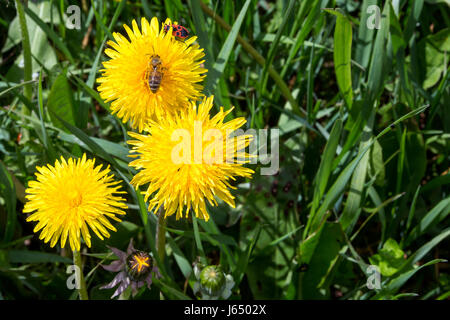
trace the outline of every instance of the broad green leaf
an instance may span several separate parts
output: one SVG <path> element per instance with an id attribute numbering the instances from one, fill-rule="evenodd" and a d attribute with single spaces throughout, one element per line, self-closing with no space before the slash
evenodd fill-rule
<path id="1" fill-rule="evenodd" d="M 301 244 L 299 252 L 299 263 L 308 268 L 302 277 L 301 286 L 301 298 L 306 300 L 313 299 L 320 299 L 329 298 L 329 292 L 322 292 L 318 287 L 321 280 L 326 274 L 329 268 L 339 252 L 344 242 L 342 231 L 338 223 L 332 223 L 326 222 L 323 227 L 312 238 L 305 240 L 310 244 Z"/>
<path id="2" fill-rule="evenodd" d="M 386 297 L 388 298 L 392 295 L 396 293 L 409 279 L 419 271 L 424 268 L 428 266 L 436 264 L 436 263 L 445 262 L 445 260 L 441 259 L 435 259 L 424 264 L 419 267 L 408 271 L 400 275 L 392 280 L 382 287 L 382 291 L 371 299 L 378 299 Z"/>
<path id="3" fill-rule="evenodd" d="M 448 58 L 450 50 L 450 27 L 445 29 L 441 30 L 435 34 L 430 35 L 425 38 L 419 43 L 419 47 L 424 53 L 426 72 L 425 79 L 423 83 L 424 89 L 429 89 L 439 82 L 442 75 L 444 75 L 448 65 Z"/>
<path id="4" fill-rule="evenodd" d="M 72 94 L 72 90 L 67 79 L 66 71 L 62 71 L 57 77 L 51 88 L 48 99 L 47 104 L 48 108 L 51 112 L 50 111 L 50 116 L 54 125 L 60 128 L 67 130 L 65 127 L 54 115 L 56 115 L 64 120 L 71 125 L 75 125 L 74 110 L 73 98 Z"/>
<path id="5" fill-rule="evenodd" d="M 74 60 L 70 52 L 70 51 L 66 45 L 61 39 L 43 20 L 35 13 L 31 10 L 29 8 L 25 7 L 24 9 L 27 16 L 31 18 L 40 28 L 53 42 L 66 56 L 70 62 L 74 63 Z"/>
<path id="6" fill-rule="evenodd" d="M 383 276 L 390 276 L 396 273 L 403 265 L 405 261 L 404 257 L 404 253 L 401 249 L 398 244 L 395 240 L 390 238 L 386 241 L 381 249 L 374 255 L 369 258 L 370 263 L 379 267 L 380 271 Z"/>
<path id="7" fill-rule="evenodd" d="M 337 10 L 325 10 L 337 16 L 334 37 L 334 66 L 338 85 L 340 90 L 349 109 L 351 109 L 353 101 L 353 96 L 351 72 L 351 59 L 352 37 L 352 27 L 350 22 L 346 16 Z"/>

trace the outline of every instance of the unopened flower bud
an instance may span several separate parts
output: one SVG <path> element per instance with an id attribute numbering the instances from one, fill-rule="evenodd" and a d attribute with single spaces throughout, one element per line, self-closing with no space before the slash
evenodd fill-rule
<path id="1" fill-rule="evenodd" d="M 152 258 L 145 252 L 136 250 L 130 254 L 127 258 L 127 272 L 131 279 L 135 281 L 139 281 L 145 279 L 151 271 L 153 267 L 152 262 Z"/>

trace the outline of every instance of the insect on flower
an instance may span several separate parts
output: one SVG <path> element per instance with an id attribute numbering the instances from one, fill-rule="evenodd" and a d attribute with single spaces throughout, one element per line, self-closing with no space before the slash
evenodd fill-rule
<path id="1" fill-rule="evenodd" d="M 172 34 L 176 37 L 182 39 L 184 39 L 188 37 L 189 35 L 189 31 L 184 27 L 180 25 L 176 24 L 169 25 L 167 24 L 165 25 L 164 26 L 164 31 L 167 32 L 170 30 L 170 26 L 172 26 L 173 30 Z"/>
<path id="2" fill-rule="evenodd" d="M 187 101 L 196 100 L 203 96 L 202 92 L 203 88 L 202 84 L 207 72 L 205 68 L 200 66 L 203 62 L 204 52 L 196 42 L 197 36 L 190 36 L 183 41 L 164 31 L 164 25 L 173 25 L 172 21 L 168 18 L 161 24 L 155 16 L 150 22 L 146 18 L 141 18 L 141 29 L 134 19 L 130 26 L 124 25 L 127 37 L 117 32 L 113 33 L 114 39 L 107 42 L 108 46 L 104 53 L 110 58 L 103 63 L 102 75 L 96 81 L 100 84 L 97 88 L 102 99 L 106 102 L 111 102 L 111 111 L 119 117 L 124 123 L 129 121 L 132 128 L 142 132 L 147 122 L 151 119 L 161 118 L 187 107 Z M 149 87 L 148 78 L 154 69 L 165 74 L 155 95 Z M 159 69 L 151 64 L 151 56 L 159 56 L 162 63 L 163 70 Z"/>
<path id="3" fill-rule="evenodd" d="M 164 73 L 165 68 L 162 67 L 162 63 L 160 58 L 159 55 L 152 55 L 149 62 L 147 69 L 144 75 L 144 78 L 148 85 L 148 86 L 152 93 L 156 93 L 158 90 L 160 86 Z"/>

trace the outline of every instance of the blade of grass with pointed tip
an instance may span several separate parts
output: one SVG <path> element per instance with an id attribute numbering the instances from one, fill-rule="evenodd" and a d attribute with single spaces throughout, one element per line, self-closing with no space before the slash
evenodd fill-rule
<path id="1" fill-rule="evenodd" d="M 52 114 L 73 134 L 82 141 L 91 149 L 93 153 L 109 162 L 117 168 L 119 166 L 113 157 L 109 154 L 101 147 L 88 136 L 83 131 L 67 122 L 54 113 Z"/>
<path id="2" fill-rule="evenodd" d="M 71 264 L 72 260 L 62 256 L 55 254 L 37 251 L 23 250 L 11 250 L 8 252 L 9 256 L 9 261 L 12 263 L 54 263 L 58 262 L 67 264 Z"/>
<path id="3" fill-rule="evenodd" d="M 94 90 L 90 87 L 83 81 L 74 75 L 72 73 L 70 77 L 75 79 L 75 84 L 83 89 L 93 98 L 99 103 L 99 105 L 109 112 L 111 112 L 111 111 L 108 104 L 104 102 L 102 98 L 100 97 L 99 93 Z"/>
<path id="4" fill-rule="evenodd" d="M 381 26 L 376 35 L 374 46 L 372 53 L 367 82 L 367 91 L 365 99 L 364 99 L 368 105 L 372 105 L 373 103 L 381 93 L 384 88 L 384 84 L 391 62 L 391 58 L 388 54 L 389 37 L 390 9 L 390 3 L 386 1 L 381 17 Z"/>
<path id="5" fill-rule="evenodd" d="M 174 239 L 173 239 L 169 237 L 168 236 L 167 241 L 172 250 L 174 258 L 185 278 L 188 279 L 189 277 L 192 273 L 192 268 L 191 264 L 187 259 L 180 248 L 179 248 Z"/>
<path id="6" fill-rule="evenodd" d="M 261 225 L 258 224 L 250 243 L 247 247 L 246 250 L 240 253 L 236 268 L 236 269 L 233 273 L 233 278 L 234 278 L 236 282 L 234 287 L 238 287 L 244 276 L 252 253 L 257 241 L 258 241 L 260 235 L 262 230 Z"/>
<path id="7" fill-rule="evenodd" d="M 8 93 L 8 92 L 21 87 L 26 85 L 29 84 L 36 82 L 36 80 L 31 80 L 29 81 L 23 82 L 10 87 L 9 88 L 5 90 L 0 92 L 0 97 L 4 94 Z"/>
<path id="8" fill-rule="evenodd" d="M 409 279 L 419 271 L 424 268 L 431 265 L 442 262 L 446 262 L 446 260 L 442 259 L 435 259 L 433 260 L 428 262 L 422 265 L 421 266 L 403 273 L 396 278 L 390 281 L 387 285 L 383 286 L 382 291 L 373 297 L 372 299 L 377 299 L 381 298 L 385 295 L 387 294 L 391 295 L 396 293 Z"/>
<path id="9" fill-rule="evenodd" d="M 377 4 L 377 0 L 364 0 L 361 9 L 361 22 L 359 26 L 358 33 L 356 41 L 355 50 L 355 56 L 354 60 L 363 67 L 367 69 L 370 59 L 370 54 L 372 49 L 373 43 L 372 39 L 374 35 L 375 29 L 367 27 L 367 22 L 370 16 L 373 15 L 373 12 L 367 10 L 368 7 Z M 355 77 L 358 81 L 357 86 L 363 77 L 359 76 Z M 361 73 L 356 72 L 355 75 L 359 75 Z"/>
<path id="10" fill-rule="evenodd" d="M 309 217 L 304 233 L 303 238 L 306 238 L 308 234 L 316 231 L 319 226 L 325 215 L 327 210 L 332 206 L 343 193 L 347 184 L 351 177 L 355 169 L 363 157 L 367 152 L 373 143 L 373 139 L 365 148 L 361 150 L 360 154 L 349 163 L 346 167 L 340 174 L 334 183 L 328 191 L 321 205 L 314 215 Z"/>
<path id="11" fill-rule="evenodd" d="M 107 36 L 106 35 L 103 41 L 98 49 L 96 57 L 91 67 L 91 69 L 87 80 L 86 83 L 90 88 L 93 88 L 94 83 L 98 65 L 100 60 L 101 55 L 103 51 L 103 48 L 107 40 Z M 111 32 L 126 3 L 126 0 L 121 0 L 120 4 L 118 6 L 115 11 L 110 23 L 107 29 L 109 33 Z"/>
<path id="12" fill-rule="evenodd" d="M 231 238 L 231 242 L 227 241 L 229 237 L 225 235 L 222 234 L 217 226 L 213 220 L 206 222 L 203 220 L 199 220 L 199 224 L 206 232 L 206 233 L 220 240 L 221 237 L 222 239 L 219 243 L 219 247 L 220 245 L 221 249 L 226 255 L 231 268 L 234 268 L 236 264 L 234 257 L 232 254 L 232 250 L 227 246 L 230 245 L 237 246 L 237 245 L 233 238 Z"/>
<path id="13" fill-rule="evenodd" d="M 405 242 L 407 246 L 409 244 L 423 234 L 432 226 L 438 223 L 443 220 L 446 216 L 450 214 L 450 197 L 446 197 L 448 198 L 442 200 L 425 215 L 421 220 L 418 225 L 415 226 L 408 236 Z"/>
<path id="14" fill-rule="evenodd" d="M 358 218 L 361 211 L 361 202 L 363 198 L 363 191 L 368 171 L 369 161 L 369 153 L 364 151 L 364 155 L 356 167 L 351 180 L 349 193 L 344 208 L 343 212 L 340 218 L 341 223 L 344 230 L 351 231 Z M 372 112 L 367 124 L 364 128 L 364 131 L 362 135 L 362 140 L 359 147 L 359 153 L 362 153 L 365 148 L 372 145 L 375 140 L 371 140 L 373 123 L 374 122 L 375 112 Z"/>
<path id="15" fill-rule="evenodd" d="M 311 215 L 315 212 L 319 205 L 320 200 L 322 197 L 325 191 L 331 171 L 333 161 L 339 142 L 343 125 L 342 124 L 342 120 L 339 118 L 335 123 L 331 131 L 330 136 L 325 146 L 320 164 L 315 179 L 315 184 L 314 193 L 311 210 Z"/>
<path id="16" fill-rule="evenodd" d="M 56 159 L 56 153 L 52 142 L 49 138 L 47 132 L 46 125 L 45 127 L 44 115 L 45 115 L 43 106 L 42 85 L 42 70 L 39 75 L 38 88 L 38 99 L 39 117 L 40 117 L 42 133 L 44 146 L 46 151 L 49 158 L 49 162 L 53 163 Z"/>
<path id="17" fill-rule="evenodd" d="M 406 225 L 406 231 L 409 231 L 411 224 L 413 218 L 415 213 L 416 203 L 421 187 L 421 185 L 420 184 L 417 188 L 412 201 L 410 208 Z M 403 238 L 402 239 L 403 241 Z"/>
<path id="18" fill-rule="evenodd" d="M 197 219 L 193 213 L 192 218 L 192 220 L 194 233 L 194 237 L 197 248 L 197 249 L 200 253 L 200 258 L 203 264 L 207 264 L 206 256 L 205 254 L 201 240 Z"/>

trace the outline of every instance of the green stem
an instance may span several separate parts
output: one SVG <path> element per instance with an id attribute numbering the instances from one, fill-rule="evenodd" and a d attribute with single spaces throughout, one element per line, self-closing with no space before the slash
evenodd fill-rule
<path id="1" fill-rule="evenodd" d="M 300 113 L 306 114 L 306 111 L 298 105 L 296 100 L 292 95 L 288 87 L 282 78 L 278 73 L 273 67 L 274 66 L 269 66 L 268 71 L 269 74 L 275 82 L 282 94 L 289 102 L 294 110 Z M 263 56 L 262 56 L 243 38 L 238 34 L 236 40 L 260 65 L 264 67 L 266 62 Z M 225 21 L 206 5 L 200 0 L 200 5 L 202 9 L 205 13 L 211 17 L 224 29 L 229 32 L 231 30 L 231 26 L 226 23 Z"/>
<path id="2" fill-rule="evenodd" d="M 157 227 L 156 234 L 157 249 L 159 257 L 161 261 L 161 263 L 163 263 L 165 255 L 165 241 L 166 243 L 165 231 L 166 219 L 165 221 L 164 213 L 162 209 L 160 209 L 158 215 Z"/>
<path id="3" fill-rule="evenodd" d="M 22 44 L 24 63 L 24 83 L 28 83 L 23 88 L 24 97 L 31 103 L 32 97 L 32 84 L 26 82 L 31 82 L 32 78 L 32 67 L 31 50 L 28 30 L 24 10 L 24 5 L 27 6 L 27 0 L 15 0 L 16 4 L 17 12 L 19 19 L 20 26 L 22 38 Z M 21 119 L 24 124 L 25 121 L 25 117 L 30 115 L 31 111 L 24 102 L 21 110 Z M 23 128 L 22 130 L 23 136 L 23 140 L 25 141 L 29 139 L 29 133 L 27 129 Z"/>
<path id="4" fill-rule="evenodd" d="M 193 213 L 192 215 L 192 219 L 194 232 L 194 236 L 197 248 L 197 249 L 200 253 L 200 258 L 202 264 L 207 265 L 207 261 L 206 257 L 202 244 L 199 231 L 197 219 Z"/>
<path id="5" fill-rule="evenodd" d="M 20 24 L 22 39 L 22 45 L 24 61 L 24 82 L 30 82 L 32 79 L 32 67 L 31 50 L 29 37 L 25 15 L 23 6 L 28 2 L 24 0 L 16 0 L 16 6 Z M 32 88 L 31 83 L 24 85 L 24 95 L 31 103 L 32 93 Z M 24 103 L 22 111 L 23 115 L 29 115 L 30 111 L 27 109 Z"/>
<path id="6" fill-rule="evenodd" d="M 80 252 L 75 250 L 74 252 L 73 250 L 73 260 L 75 265 L 79 268 L 80 272 L 79 284 L 80 286 L 79 292 L 80 300 L 89 300 L 87 290 L 86 284 L 83 273 L 82 263 L 81 256 Z"/>

